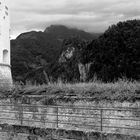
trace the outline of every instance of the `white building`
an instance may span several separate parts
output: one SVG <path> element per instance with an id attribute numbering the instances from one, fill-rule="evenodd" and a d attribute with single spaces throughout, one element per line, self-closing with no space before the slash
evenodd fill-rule
<path id="1" fill-rule="evenodd" d="M 9 17 L 8 0 L 0 0 L 0 88 L 4 88 L 3 87 L 8 89 L 8 88 L 12 86 L 12 78 L 11 74 L 10 57 L 10 33 L 9 35 L 10 29 Z"/>

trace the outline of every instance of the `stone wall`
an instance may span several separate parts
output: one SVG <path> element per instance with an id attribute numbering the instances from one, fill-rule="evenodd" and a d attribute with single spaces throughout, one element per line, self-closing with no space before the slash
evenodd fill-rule
<path id="1" fill-rule="evenodd" d="M 56 128 L 57 122 L 57 115 L 56 117 L 57 108 L 50 107 L 46 107 L 35 105 L 34 106 L 15 103 L 11 104 L 7 104 L 5 105 L 1 104 L 0 107 L 0 124 L 17 125 L 33 127 L 46 128 Z"/>
<path id="2" fill-rule="evenodd" d="M 86 103 L 82 102 L 81 103 L 79 102 L 71 104 L 66 104 L 60 107 L 47 105 L 45 106 L 39 105 L 39 103 L 34 101 L 33 100 L 28 101 L 30 104 L 22 104 L 21 100 L 17 100 L 15 101 L 11 100 L 7 99 L 9 100 L 1 100 L 0 103 L 0 124 L 15 125 L 25 127 L 31 127 L 47 129 L 47 128 L 58 129 L 73 130 L 85 132 L 100 132 L 101 130 L 101 117 L 100 119 L 101 108 L 103 108 L 106 110 L 102 110 L 102 118 L 103 116 L 102 123 L 102 132 L 105 133 L 113 133 L 118 134 L 133 135 L 140 136 L 140 129 L 140 116 L 140 103 L 138 102 L 133 103 L 125 102 L 122 103 L 118 102 L 114 102 L 110 103 L 105 101 L 99 102 L 90 102 Z M 118 127 L 122 127 L 133 128 L 131 129 L 126 129 L 120 128 Z M 123 107 L 127 109 L 121 110 L 121 109 Z M 116 110 L 115 111 L 111 108 L 116 108 Z M 34 102 L 32 106 L 31 101 Z M 89 108 L 84 108 L 87 106 Z M 84 116 L 85 117 L 80 117 L 80 116 Z M 138 130 L 133 130 L 133 129 L 137 129 Z M 106 109 L 109 108 L 109 110 Z M 134 108 L 136 109 L 131 109 Z M 100 127 L 95 127 L 98 126 Z M 112 127 L 115 126 L 114 128 Z"/>
<path id="3" fill-rule="evenodd" d="M 91 129 L 97 131 L 101 131 L 101 130 L 106 133 L 117 133 L 129 135 L 136 135 L 140 136 L 140 102 L 138 101 L 133 103 L 127 102 L 116 102 L 118 101 L 111 102 L 105 101 L 101 101 L 97 102 L 95 101 L 93 102 L 78 102 L 70 105 L 69 109 L 65 108 L 63 110 L 59 110 L 62 112 L 59 114 L 66 114 L 66 113 L 71 115 L 82 114 L 86 117 L 85 118 L 71 117 L 67 117 L 62 118 L 64 119 L 70 123 L 71 122 L 80 123 L 84 124 L 79 128 L 88 129 L 88 130 Z M 79 126 L 77 125 L 66 125 L 66 124 L 62 126 L 68 128 L 66 127 L 70 126 L 74 129 L 78 129 Z M 81 106 L 85 107 L 89 105 L 90 109 L 78 109 L 74 106 Z M 86 126 L 86 124 L 92 125 L 96 125 L 94 126 Z M 102 121 L 101 118 L 101 112 L 102 114 Z M 102 129 L 101 126 L 101 120 L 102 122 Z M 88 117 L 92 117 L 93 118 L 88 118 Z M 99 127 L 94 127 L 97 126 Z M 124 129 L 127 128 L 129 129 Z"/>

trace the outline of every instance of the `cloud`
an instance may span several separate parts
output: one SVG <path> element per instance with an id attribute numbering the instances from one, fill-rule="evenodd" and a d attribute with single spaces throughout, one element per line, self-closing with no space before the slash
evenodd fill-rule
<path id="1" fill-rule="evenodd" d="M 23 0 L 25 1 L 18 0 L 14 0 L 8 5 L 10 5 L 11 11 L 11 34 L 15 36 L 16 35 L 22 32 L 33 30 L 43 30 L 48 26 L 51 24 L 61 24 L 79 28 L 87 31 L 94 32 L 102 32 L 107 29 L 109 25 L 117 23 L 119 21 L 130 19 L 140 18 L 140 0 L 107 0 Z"/>

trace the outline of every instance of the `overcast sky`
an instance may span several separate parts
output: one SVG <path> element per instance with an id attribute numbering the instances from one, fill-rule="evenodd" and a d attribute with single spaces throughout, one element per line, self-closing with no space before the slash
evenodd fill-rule
<path id="1" fill-rule="evenodd" d="M 39 30 L 43 31 L 46 27 L 52 24 L 60 24 L 67 25 L 71 27 L 75 27 L 86 31 L 93 32 L 102 32 L 106 30 L 109 25 L 117 23 L 119 21 L 121 21 L 129 19 L 139 19 L 140 17 L 140 0 L 8 0 L 10 1 L 11 19 L 11 36 L 14 37 L 21 33 L 32 30 Z"/>

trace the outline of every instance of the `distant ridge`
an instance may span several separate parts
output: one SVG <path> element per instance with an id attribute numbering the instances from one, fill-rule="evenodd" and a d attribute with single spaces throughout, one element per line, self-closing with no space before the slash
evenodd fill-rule
<path id="1" fill-rule="evenodd" d="M 44 32 L 46 33 L 50 33 L 53 34 L 51 33 L 55 34 L 56 37 L 69 38 L 71 36 L 79 36 L 84 39 L 91 40 L 97 38 L 99 35 L 95 33 L 96 34 L 89 33 L 85 31 L 74 28 L 69 27 L 62 25 L 52 25 L 48 27 L 47 27 Z"/>

